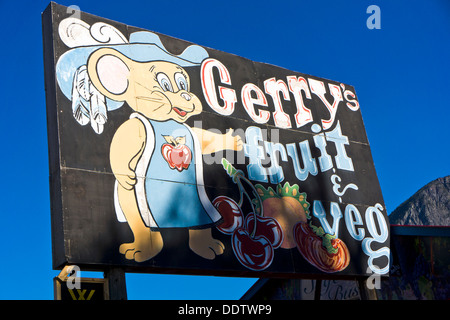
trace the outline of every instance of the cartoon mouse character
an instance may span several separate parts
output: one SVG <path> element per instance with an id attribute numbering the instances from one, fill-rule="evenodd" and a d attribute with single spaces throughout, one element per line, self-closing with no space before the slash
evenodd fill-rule
<path id="1" fill-rule="evenodd" d="M 59 37 L 69 49 L 58 60 L 56 71 L 59 86 L 64 95 L 72 102 L 73 116 L 80 125 L 90 124 L 94 132 L 101 135 L 108 119 L 108 112 L 122 107 L 126 103 L 133 111 L 129 119 L 116 130 L 110 146 L 110 163 L 115 179 L 114 202 L 118 221 L 129 223 L 135 241 L 120 245 L 119 251 L 128 259 L 140 262 L 150 259 L 161 251 L 164 243 L 160 231 L 164 228 L 185 228 L 189 230 L 189 246 L 193 252 L 207 259 L 212 259 L 223 253 L 224 245 L 212 237 L 211 228 L 219 223 L 222 217 L 207 197 L 203 180 L 202 155 L 228 149 L 240 151 L 243 147 L 242 139 L 230 130 L 224 135 L 186 125 L 187 119 L 202 112 L 202 105 L 198 97 L 190 91 L 190 77 L 184 68 L 198 65 L 209 56 L 205 49 L 196 45 L 189 46 L 179 55 L 172 54 L 166 50 L 157 34 L 145 31 L 131 33 L 128 39 L 111 25 L 101 22 L 90 25 L 79 19 L 70 17 L 61 21 L 59 28 Z"/>
<path id="2" fill-rule="evenodd" d="M 159 253 L 163 246 L 163 241 L 159 228 L 189 228 L 189 245 L 192 251 L 208 260 L 224 252 L 224 245 L 212 237 L 211 228 L 222 218 L 210 202 L 204 188 L 201 156 L 204 151 L 210 153 L 226 149 L 241 150 L 243 145 L 240 136 L 233 136 L 233 130 L 229 130 L 226 134 L 219 134 L 185 125 L 187 118 L 202 113 L 202 105 L 198 97 L 189 91 L 190 80 L 186 71 L 175 63 L 163 61 L 136 62 L 113 48 L 101 48 L 91 54 L 87 63 L 87 72 L 92 83 L 99 92 L 111 100 L 124 101 L 135 111 L 128 120 L 118 128 L 111 143 L 110 152 L 110 164 L 116 180 L 117 209 L 121 210 L 134 235 L 134 242 L 122 244 L 119 249 L 126 258 L 144 262 Z"/>

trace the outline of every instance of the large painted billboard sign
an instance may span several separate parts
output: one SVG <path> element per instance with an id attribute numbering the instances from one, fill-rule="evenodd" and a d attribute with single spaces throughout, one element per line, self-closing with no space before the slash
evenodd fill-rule
<path id="1" fill-rule="evenodd" d="M 68 8 L 52 3 L 43 15 L 49 145 L 51 181 L 53 254 L 54 268 L 72 263 L 94 269 L 114 265 L 130 271 L 245 276 L 366 276 L 372 274 L 387 274 L 390 256 L 388 219 L 365 131 L 358 99 L 352 86 L 248 60 L 244 58 L 80 12 L 76 15 Z"/>

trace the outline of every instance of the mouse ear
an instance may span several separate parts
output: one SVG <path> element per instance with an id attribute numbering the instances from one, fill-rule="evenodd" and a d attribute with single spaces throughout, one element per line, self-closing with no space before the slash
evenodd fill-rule
<path id="1" fill-rule="evenodd" d="M 131 60 L 116 50 L 109 48 L 101 48 L 90 55 L 87 65 L 88 73 L 92 83 L 98 91 L 111 100 L 120 101 L 126 101 L 126 94 L 129 88 L 129 80 Z"/>

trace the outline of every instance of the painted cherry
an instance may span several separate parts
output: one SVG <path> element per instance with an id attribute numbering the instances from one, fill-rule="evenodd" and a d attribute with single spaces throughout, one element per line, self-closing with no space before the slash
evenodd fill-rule
<path id="1" fill-rule="evenodd" d="M 226 196 L 219 196 L 214 199 L 212 203 L 222 216 L 224 221 L 216 228 L 220 231 L 225 234 L 230 235 L 234 232 L 235 229 L 241 227 L 243 224 L 243 215 L 240 206 L 232 199 Z"/>
<path id="2" fill-rule="evenodd" d="M 162 152 L 163 156 L 168 163 L 171 169 L 176 169 L 181 172 L 184 169 L 188 168 L 192 158 L 192 154 L 190 149 L 186 145 L 182 144 L 175 146 L 171 144 L 167 143 L 162 145 Z"/>
<path id="3" fill-rule="evenodd" d="M 255 236 L 263 236 L 267 238 L 270 242 L 274 249 L 277 249 L 282 244 L 283 240 L 283 232 L 281 227 L 279 223 L 273 218 L 256 215 L 256 229 Z M 245 225 L 246 229 L 252 234 L 255 226 L 255 214 L 250 213 L 252 214 L 248 214 L 245 220 Z"/>
<path id="4" fill-rule="evenodd" d="M 237 257 L 241 264 L 250 269 L 256 271 L 264 270 L 271 264 L 274 256 L 274 250 L 269 240 L 263 236 L 256 236 L 252 237 L 246 229 L 242 228 L 238 228 L 233 232 L 232 239 L 232 248 L 236 257 Z"/>

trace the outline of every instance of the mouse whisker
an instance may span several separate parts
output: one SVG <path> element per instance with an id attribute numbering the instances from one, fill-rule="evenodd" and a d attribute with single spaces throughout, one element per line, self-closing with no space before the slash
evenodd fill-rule
<path id="1" fill-rule="evenodd" d="M 134 83 L 149 91 L 154 91 L 145 85 L 138 82 L 136 82 Z"/>
<path id="2" fill-rule="evenodd" d="M 158 103 L 165 100 L 164 98 L 158 98 L 143 96 L 136 96 L 136 99 L 149 101 L 153 102 L 157 102 Z"/>

